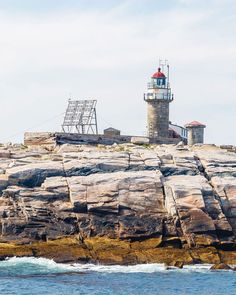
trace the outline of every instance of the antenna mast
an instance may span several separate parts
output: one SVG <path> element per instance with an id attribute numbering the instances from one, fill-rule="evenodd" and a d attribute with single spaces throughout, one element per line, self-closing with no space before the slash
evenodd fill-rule
<path id="1" fill-rule="evenodd" d="M 165 72 L 166 67 L 167 69 L 167 74 L 166 72 L 167 80 L 167 85 L 169 89 L 169 82 L 170 68 L 169 63 L 167 59 L 163 60 L 159 59 L 159 67 L 161 68 L 162 72 Z"/>

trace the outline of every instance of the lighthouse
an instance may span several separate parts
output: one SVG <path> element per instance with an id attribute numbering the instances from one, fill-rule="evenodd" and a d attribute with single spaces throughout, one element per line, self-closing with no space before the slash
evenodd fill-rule
<path id="1" fill-rule="evenodd" d="M 173 100 L 173 95 L 171 92 L 169 81 L 169 65 L 166 61 L 163 65 L 160 61 L 160 65 L 158 71 L 153 74 L 150 81 L 147 86 L 147 91 L 144 95 L 144 99 L 147 103 L 147 126 L 148 136 L 151 140 L 155 142 L 158 138 L 168 138 L 169 132 L 169 105 Z"/>

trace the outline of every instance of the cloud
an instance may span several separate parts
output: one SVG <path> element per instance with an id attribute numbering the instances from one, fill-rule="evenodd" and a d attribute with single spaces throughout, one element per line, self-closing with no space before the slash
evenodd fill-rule
<path id="1" fill-rule="evenodd" d="M 171 104 L 171 119 L 182 124 L 189 120 L 196 119 L 210 125 L 211 134 L 207 134 L 207 141 L 214 142 L 234 141 L 229 135 L 228 126 L 235 124 L 235 118 L 226 108 L 224 121 L 221 108 L 228 105 L 231 110 L 236 108 L 232 83 L 235 78 L 236 58 L 235 21 L 233 17 L 236 6 L 233 1 L 210 1 L 206 4 L 202 1 L 176 1 L 170 6 L 163 6 L 163 1 L 141 1 L 119 1 L 107 6 L 103 0 L 102 9 L 96 6 L 91 9 L 84 7 L 70 6 L 55 10 L 49 9 L 42 12 L 22 10 L 17 11 L 5 10 L 0 11 L 0 87 L 1 99 L 0 120 L 1 126 L 5 126 L 1 133 L 2 140 L 11 139 L 11 134 L 19 133 L 13 140 L 21 140 L 23 132 L 64 111 L 69 93 L 78 98 L 98 98 L 98 116 L 101 130 L 109 125 L 113 125 L 124 133 L 143 134 L 145 130 L 146 108 L 142 98 L 149 77 L 155 69 L 159 58 L 168 58 L 171 64 L 171 82 L 177 99 Z M 62 117 L 40 127 L 44 130 L 59 130 Z M 213 114 L 221 118 L 220 122 L 210 120 Z"/>

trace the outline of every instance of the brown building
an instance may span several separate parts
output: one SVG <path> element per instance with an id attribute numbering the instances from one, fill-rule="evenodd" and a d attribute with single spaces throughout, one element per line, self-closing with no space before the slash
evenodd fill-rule
<path id="1" fill-rule="evenodd" d="M 115 128 L 110 127 L 104 130 L 104 135 L 108 136 L 112 136 L 110 137 L 115 136 L 120 136 L 120 130 L 115 129 Z"/>

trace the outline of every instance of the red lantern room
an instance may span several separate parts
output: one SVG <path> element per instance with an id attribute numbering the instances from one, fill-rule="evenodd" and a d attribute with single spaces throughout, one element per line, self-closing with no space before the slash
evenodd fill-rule
<path id="1" fill-rule="evenodd" d="M 161 72 L 161 68 L 159 67 L 157 72 L 152 75 L 152 79 L 153 83 L 159 86 L 166 86 L 166 78 L 165 74 Z"/>
<path id="2" fill-rule="evenodd" d="M 161 68 L 159 66 L 158 71 L 159 72 L 154 73 L 152 77 L 153 78 L 166 78 L 164 74 L 164 73 L 161 72 Z"/>

